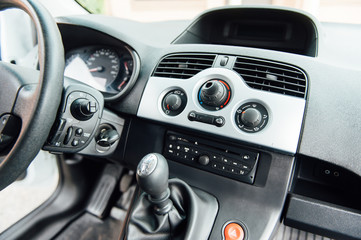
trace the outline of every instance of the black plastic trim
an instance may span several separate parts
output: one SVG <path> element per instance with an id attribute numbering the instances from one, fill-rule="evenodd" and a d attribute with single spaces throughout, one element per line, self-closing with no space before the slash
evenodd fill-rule
<path id="1" fill-rule="evenodd" d="M 356 226 L 361 222 L 361 212 L 335 205 L 309 198 L 297 195 L 292 195 L 289 200 L 289 204 L 284 222 L 286 225 L 333 238 L 340 239 L 361 239 L 361 228 Z"/>

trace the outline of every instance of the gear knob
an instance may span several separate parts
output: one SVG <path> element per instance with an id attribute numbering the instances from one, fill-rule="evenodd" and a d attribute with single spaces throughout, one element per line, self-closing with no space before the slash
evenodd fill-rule
<path id="1" fill-rule="evenodd" d="M 138 165 L 136 176 L 138 184 L 143 191 L 147 193 L 154 198 L 161 198 L 162 193 L 166 192 L 168 188 L 168 180 L 169 174 L 168 165 L 166 159 L 162 155 L 155 153 L 151 153 L 144 156 Z"/>
<path id="2" fill-rule="evenodd" d="M 151 153 L 144 156 L 137 166 L 136 177 L 138 184 L 142 190 L 148 194 L 150 202 L 154 205 L 156 214 L 164 214 L 168 212 L 172 207 L 172 203 L 169 199 L 170 193 L 168 186 L 168 182 L 169 172 L 168 165 L 166 160 L 161 154 L 155 153 Z"/>

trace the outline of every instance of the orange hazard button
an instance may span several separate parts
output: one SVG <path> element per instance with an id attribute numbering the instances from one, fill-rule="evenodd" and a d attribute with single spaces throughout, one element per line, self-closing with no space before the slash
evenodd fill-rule
<path id="1" fill-rule="evenodd" d="M 239 224 L 235 223 L 230 223 L 225 227 L 224 232 L 225 240 L 243 240 L 244 238 L 244 231 L 242 227 Z"/>

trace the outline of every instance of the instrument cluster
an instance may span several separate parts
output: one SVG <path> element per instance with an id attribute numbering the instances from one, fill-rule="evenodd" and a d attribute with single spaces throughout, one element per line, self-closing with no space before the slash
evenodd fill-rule
<path id="1" fill-rule="evenodd" d="M 137 68 L 139 59 L 135 52 L 126 47 L 118 48 L 107 46 L 92 45 L 73 49 L 67 52 L 66 57 L 65 71 L 64 76 L 80 81 L 98 90 L 103 93 L 105 100 L 112 100 L 117 99 L 124 95 L 131 88 L 135 81 L 138 73 Z"/>

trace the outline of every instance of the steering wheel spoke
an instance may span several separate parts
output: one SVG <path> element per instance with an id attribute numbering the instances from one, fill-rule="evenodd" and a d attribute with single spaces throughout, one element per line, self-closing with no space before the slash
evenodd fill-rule
<path id="1" fill-rule="evenodd" d="M 0 61 L 0 103 L 1 101 L 0 108 L 0 116 L 6 113 L 10 113 L 12 110 L 19 91 L 22 87 L 28 84 L 38 84 L 39 74 L 37 71 L 18 66 Z"/>
<path id="2" fill-rule="evenodd" d="M 0 103 L 1 101 L 0 110 L 0 117 L 4 114 L 11 113 L 15 109 L 15 105 L 20 101 L 18 100 L 25 97 L 23 92 L 27 92 L 27 98 L 29 98 L 30 89 L 32 89 L 31 93 L 35 98 L 35 91 L 38 86 L 39 82 L 39 71 L 16 65 L 7 63 L 0 61 L 0 86 L 1 84 L 0 93 Z"/>
<path id="3" fill-rule="evenodd" d="M 21 128 L 21 119 L 11 114 L 5 114 L 0 117 L 0 156 L 3 155 L 7 154 L 10 149 L 11 149 L 11 145 L 14 143 L 17 138 Z"/>
<path id="4" fill-rule="evenodd" d="M 39 71 L 3 62 L 0 62 L 0 100 L 2 104 L 0 106 L 0 155 L 6 155 L 10 150 L 12 145 L 16 140 L 20 132 L 22 123 L 25 123 L 31 119 L 31 113 L 36 106 L 36 92 L 39 82 Z"/>

